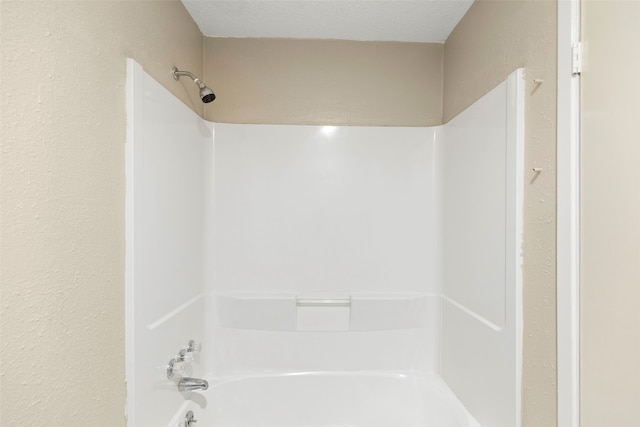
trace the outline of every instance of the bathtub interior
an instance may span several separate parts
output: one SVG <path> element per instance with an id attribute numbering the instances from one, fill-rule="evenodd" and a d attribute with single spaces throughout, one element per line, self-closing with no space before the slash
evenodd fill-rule
<path id="1" fill-rule="evenodd" d="M 520 70 L 446 126 L 426 128 L 396 128 L 211 124 L 198 117 L 130 60 L 128 86 L 129 137 L 127 148 L 127 333 L 128 424 L 132 426 L 182 426 L 186 411 L 193 410 L 199 426 L 238 427 L 302 426 L 513 427 L 519 425 L 521 327 L 519 266 L 522 169 L 522 75 Z M 202 343 L 202 350 L 172 379 L 166 378 L 166 364 L 191 338 Z M 182 375 L 208 379 L 207 391 L 178 392 L 175 381 Z"/>
<path id="2" fill-rule="evenodd" d="M 437 374 L 419 375 L 414 373 L 370 372 L 300 372 L 288 374 L 256 374 L 216 380 L 207 401 L 211 403 L 204 408 L 195 401 L 187 398 L 169 425 L 184 427 L 184 414 L 191 410 L 198 420 L 198 425 L 233 427 L 311 427 L 344 426 L 381 427 L 422 427 L 426 426 L 451 427 L 481 427 Z"/>

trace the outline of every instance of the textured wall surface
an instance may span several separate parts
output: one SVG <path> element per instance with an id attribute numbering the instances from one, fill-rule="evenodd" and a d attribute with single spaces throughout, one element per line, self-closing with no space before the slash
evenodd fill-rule
<path id="1" fill-rule="evenodd" d="M 506 1 L 476 0 L 444 45 L 444 122 L 448 121 L 503 80 L 511 71 L 524 66 L 526 75 L 525 106 L 525 193 L 523 249 L 524 263 L 524 324 L 523 427 L 548 427 L 556 425 L 556 232 L 556 61 L 557 1 Z M 545 170 L 537 176 L 530 170 L 535 166 Z M 541 85 L 533 84 L 534 79 L 545 79 Z"/>
<path id="2" fill-rule="evenodd" d="M 29 2 L 1 1 L 1 7 L 1 185 L 1 321 L 2 387 L 0 413 L 2 426 L 61 426 L 69 424 L 112 427 L 125 424 L 124 317 L 124 147 L 126 136 L 125 89 L 127 55 L 137 60 L 158 80 L 198 112 L 203 113 L 195 88 L 191 82 L 175 82 L 168 74 L 173 63 L 197 73 L 202 73 L 202 35 L 179 1 Z"/>
<path id="3" fill-rule="evenodd" d="M 581 427 L 640 427 L 640 170 L 637 163 L 640 158 L 640 106 L 638 102 L 640 65 L 637 42 L 640 38 L 640 1 L 601 1 L 585 0 L 583 4 L 583 40 L 586 44 L 586 66 L 582 74 L 581 161 L 581 272 L 581 362 Z"/>
<path id="4" fill-rule="evenodd" d="M 390 126 L 424 126 L 441 124 L 442 115 L 442 44 L 321 40 L 214 38 L 205 38 L 205 80 L 214 90 L 219 98 L 205 108 L 208 120 L 227 123 L 344 125 Z"/>

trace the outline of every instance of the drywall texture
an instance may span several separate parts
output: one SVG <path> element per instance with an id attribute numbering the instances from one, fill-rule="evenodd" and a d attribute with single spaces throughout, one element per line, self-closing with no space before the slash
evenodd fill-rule
<path id="1" fill-rule="evenodd" d="M 444 123 L 448 121 L 503 80 L 516 68 L 524 67 L 526 78 L 525 101 L 525 192 L 523 249 L 524 267 L 523 295 L 524 301 L 523 427 L 556 426 L 556 268 L 555 264 L 556 248 L 556 61 L 557 1 L 502 1 L 476 0 L 445 43 L 444 56 Z M 531 171 L 534 166 L 544 169 L 537 175 Z M 542 84 L 533 84 L 533 78 L 545 80 Z"/>
<path id="2" fill-rule="evenodd" d="M 125 94 L 126 56 L 135 58 L 158 80 L 189 105 L 202 112 L 195 88 L 191 82 L 174 82 L 168 74 L 173 63 L 197 73 L 202 73 L 202 35 L 179 1 L 30 2 L 2 1 L 1 6 L 1 193 L 1 347 L 2 361 L 1 426 L 61 426 L 70 424 L 112 427 L 125 424 L 124 303 L 124 148 L 126 136 Z"/>
<path id="3" fill-rule="evenodd" d="M 640 58 L 637 54 L 637 42 L 640 38 L 640 3 L 629 1 L 599 1 L 587 0 L 582 2 L 583 24 L 583 38 L 587 50 L 586 66 L 581 78 L 582 123 L 581 142 L 581 261 L 581 354 L 580 406 L 582 427 L 631 427 L 640 425 L 640 287 L 640 171 L 637 164 L 640 157 L 640 105 L 636 96 L 640 91 Z"/>
<path id="4" fill-rule="evenodd" d="M 442 111 L 442 44 L 387 42 L 364 42 L 336 40 L 255 39 L 246 38 L 205 38 L 205 80 L 219 96 L 215 102 L 206 106 L 206 118 L 215 122 L 269 124 L 355 125 L 379 126 L 424 126 L 441 124 Z"/>

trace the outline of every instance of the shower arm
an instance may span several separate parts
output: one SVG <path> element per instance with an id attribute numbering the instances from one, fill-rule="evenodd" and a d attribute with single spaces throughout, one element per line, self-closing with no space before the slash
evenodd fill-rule
<path id="1" fill-rule="evenodd" d="M 174 79 L 178 81 L 181 76 L 186 76 L 192 79 L 197 86 L 202 89 L 206 86 L 200 79 L 190 72 L 188 71 L 181 71 L 177 69 L 178 68 L 174 66 L 172 69 L 171 73 Z"/>

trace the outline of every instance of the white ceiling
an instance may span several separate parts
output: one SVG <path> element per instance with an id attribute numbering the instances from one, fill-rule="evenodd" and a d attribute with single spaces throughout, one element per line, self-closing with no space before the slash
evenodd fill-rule
<path id="1" fill-rule="evenodd" d="M 474 0 L 264 0 L 181 0 L 205 36 L 230 37 L 332 39 L 421 42 L 444 42 L 471 5 Z"/>

